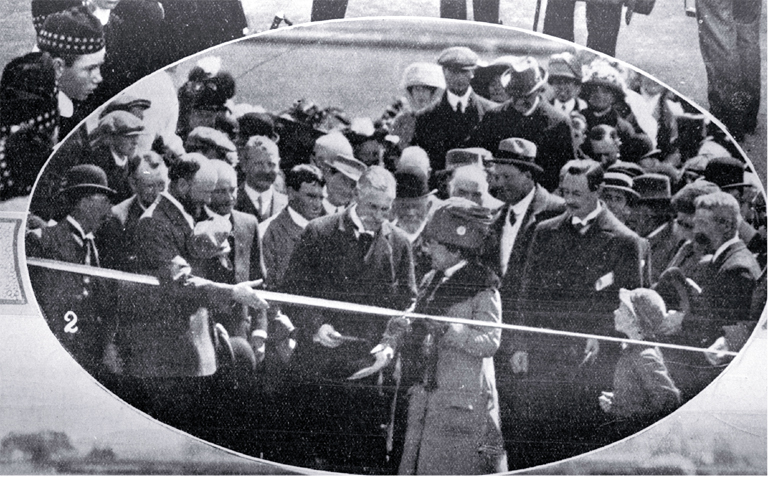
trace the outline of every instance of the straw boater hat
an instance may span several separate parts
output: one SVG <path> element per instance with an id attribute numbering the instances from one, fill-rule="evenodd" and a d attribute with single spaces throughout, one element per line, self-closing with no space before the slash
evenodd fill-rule
<path id="1" fill-rule="evenodd" d="M 357 182 L 365 171 L 367 170 L 367 166 L 365 164 L 351 156 L 344 154 L 337 154 L 333 159 L 329 161 L 327 165 L 341 173 L 347 177 Z"/>
<path id="2" fill-rule="evenodd" d="M 633 180 L 631 176 L 619 168 L 615 170 L 612 166 L 604 173 L 603 188 L 608 189 L 618 190 L 626 193 L 628 199 L 636 199 L 640 197 L 640 195 L 633 187 Z"/>
<path id="3" fill-rule="evenodd" d="M 487 160 L 487 162 L 502 164 L 512 164 L 524 170 L 528 170 L 537 173 L 543 173 L 543 168 L 535 163 L 537 148 L 533 142 L 519 138 L 508 138 L 501 141 L 497 151 L 492 158 Z"/>
<path id="4" fill-rule="evenodd" d="M 105 48 L 105 40 L 102 26 L 98 19 L 89 13 L 86 7 L 74 7 L 62 12 L 54 13 L 47 17 L 37 36 L 37 43 L 40 50 L 49 52 L 55 57 L 67 55 L 83 55 L 95 53 Z"/>
<path id="5" fill-rule="evenodd" d="M 548 78 L 548 73 L 538 63 L 535 58 L 530 56 L 518 58 L 512 64 L 509 69 L 504 72 L 500 78 L 501 84 L 510 95 L 514 97 L 522 97 L 530 95 L 542 89 L 547 82 Z"/>

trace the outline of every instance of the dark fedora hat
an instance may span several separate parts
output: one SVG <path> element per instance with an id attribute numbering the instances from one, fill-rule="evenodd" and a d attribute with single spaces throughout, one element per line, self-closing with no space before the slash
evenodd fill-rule
<path id="1" fill-rule="evenodd" d="M 65 197 L 71 197 L 102 193 L 111 198 L 116 194 L 116 191 L 110 188 L 108 184 L 107 176 L 103 169 L 93 164 L 81 164 L 71 168 L 66 172 L 63 187 L 59 194 Z"/>
<path id="2" fill-rule="evenodd" d="M 505 71 L 500 78 L 501 84 L 509 94 L 515 97 L 522 97 L 530 95 L 542 89 L 546 84 L 548 80 L 548 72 L 540 66 L 535 58 L 529 56 L 527 57 L 521 57 L 512 62 L 510 68 Z"/>
<path id="3" fill-rule="evenodd" d="M 716 157 L 709 160 L 705 168 L 703 175 L 707 180 L 716 184 L 723 190 L 724 190 L 752 185 L 744 181 L 744 174 L 746 167 L 744 163 L 733 157 Z"/>
<path id="4" fill-rule="evenodd" d="M 537 147 L 533 142 L 520 138 L 508 138 L 500 141 L 497 151 L 492 158 L 486 161 L 501 164 L 511 164 L 525 170 L 530 170 L 539 173 L 543 173 L 543 168 L 535 163 L 537 151 Z"/>
<path id="5" fill-rule="evenodd" d="M 650 173 L 633 178 L 633 188 L 639 195 L 639 202 L 654 201 L 664 201 L 669 202 L 671 199 L 671 189 L 670 178 L 664 174 Z"/>
<path id="6" fill-rule="evenodd" d="M 394 176 L 396 183 L 396 199 L 410 199 L 423 198 L 435 192 L 429 190 L 428 183 L 428 178 L 425 172 L 420 168 L 413 166 L 407 166 L 394 172 Z"/>

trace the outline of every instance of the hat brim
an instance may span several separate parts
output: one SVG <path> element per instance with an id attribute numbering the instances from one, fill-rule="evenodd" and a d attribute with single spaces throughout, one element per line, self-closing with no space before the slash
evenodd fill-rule
<path id="1" fill-rule="evenodd" d="M 633 189 L 627 187 L 607 184 L 603 183 L 603 189 L 607 189 L 616 190 L 624 192 L 628 194 L 630 199 L 635 201 L 639 199 L 640 197 L 639 193 Z"/>
<path id="2" fill-rule="evenodd" d="M 517 159 L 511 158 L 503 158 L 493 157 L 485 160 L 486 163 L 494 163 L 501 164 L 514 165 L 522 169 L 531 170 L 535 171 L 540 174 L 544 172 L 543 168 L 537 164 Z"/>
<path id="3" fill-rule="evenodd" d="M 68 196 L 76 192 L 83 192 L 102 193 L 107 195 L 108 197 L 113 198 L 117 193 L 116 191 L 108 187 L 95 184 L 81 184 L 69 187 L 62 190 L 59 194 L 59 196 Z"/>
<path id="4" fill-rule="evenodd" d="M 517 91 L 508 89 L 509 80 L 507 80 L 507 85 L 503 85 L 503 80 L 502 83 L 505 91 L 509 94 L 513 96 L 528 96 L 537 92 L 543 89 L 548 82 L 549 78 L 549 72 L 541 66 L 539 66 L 539 70 L 541 78 L 532 88 L 527 91 Z M 506 72 L 502 75 L 506 74 Z"/>

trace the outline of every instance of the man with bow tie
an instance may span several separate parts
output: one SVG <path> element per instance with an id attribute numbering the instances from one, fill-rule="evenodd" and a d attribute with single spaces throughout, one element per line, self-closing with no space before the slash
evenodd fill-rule
<path id="1" fill-rule="evenodd" d="M 286 395 L 296 416 L 284 438 L 297 440 L 286 445 L 288 461 L 326 470 L 347 471 L 360 470 L 366 465 L 386 465 L 385 435 L 380 426 L 388 421 L 387 393 L 381 393 L 377 375 L 358 381 L 347 381 L 350 375 L 374 362 L 370 351 L 386 330 L 386 318 L 339 311 L 325 311 L 314 308 L 302 308 L 291 313 L 297 328 L 298 345 L 293 359 L 294 387 Z M 409 242 L 401 231 L 386 221 L 396 194 L 396 183 L 391 173 L 379 166 L 371 166 L 359 179 L 354 204 L 341 213 L 317 218 L 307 225 L 294 250 L 282 281 L 282 290 L 288 293 L 403 310 L 411 303 L 416 294 L 412 256 Z"/>
<path id="2" fill-rule="evenodd" d="M 91 373 L 98 375 L 104 370 L 105 351 L 115 331 L 109 310 L 108 284 L 89 276 L 39 268 L 30 268 L 30 278 L 39 304 L 51 330 L 78 363 Z M 99 267 L 100 260 L 93 233 L 98 229 L 110 211 L 115 191 L 108 186 L 106 173 L 97 166 L 88 164 L 73 167 L 66 172 L 65 187 L 59 194 L 58 199 L 70 205 L 68 214 L 54 226 L 31 230 L 26 237 L 26 252 L 28 256 Z"/>
<path id="3" fill-rule="evenodd" d="M 531 240 L 516 307 L 519 323 L 528 326 L 602 335 L 613 335 L 612 311 L 619 306 L 618 289 L 632 289 L 642 286 L 641 238 L 620 223 L 599 199 L 604 175 L 600 164 L 592 160 L 572 160 L 563 167 L 560 185 L 566 208 L 563 214 L 537 224 Z M 516 453 L 523 461 L 511 459 L 517 468 L 578 454 L 601 445 L 596 430 L 602 418 L 594 396 L 599 395 L 599 385 L 610 384 L 619 346 L 605 342 L 538 334 L 516 333 L 511 361 L 513 372 L 520 374 L 516 398 L 518 430 L 524 435 L 512 446 L 525 449 Z"/>

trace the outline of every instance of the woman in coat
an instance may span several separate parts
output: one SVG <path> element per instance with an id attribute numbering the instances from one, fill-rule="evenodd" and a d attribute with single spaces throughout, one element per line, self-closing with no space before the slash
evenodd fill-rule
<path id="1" fill-rule="evenodd" d="M 404 449 L 399 469 L 399 474 L 481 474 L 507 471 L 507 467 L 500 424 L 493 360 L 493 356 L 500 344 L 501 330 L 493 327 L 475 327 L 462 324 L 404 318 L 391 320 L 378 353 L 391 353 L 402 347 L 404 378 L 411 375 L 421 379 L 409 389 L 409 405 Z M 487 233 L 491 219 L 489 211 L 465 199 L 451 198 L 433 216 L 424 231 L 434 269 L 424 277 L 417 300 L 415 312 L 496 323 L 501 323 L 501 306 L 496 275 L 479 262 L 477 253 Z"/>

